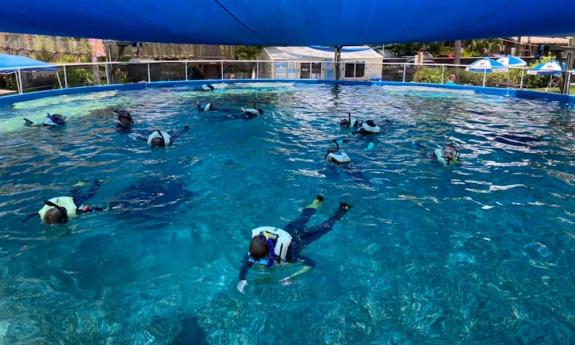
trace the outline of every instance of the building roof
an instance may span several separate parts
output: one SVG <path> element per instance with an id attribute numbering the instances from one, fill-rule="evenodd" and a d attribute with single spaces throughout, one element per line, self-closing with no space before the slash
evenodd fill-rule
<path id="1" fill-rule="evenodd" d="M 519 43 L 526 44 L 543 44 L 564 45 L 568 45 L 569 43 L 569 39 L 564 37 L 547 37 L 533 36 L 531 37 L 520 37 Z M 518 41 L 519 37 L 513 37 L 514 41 Z"/>
<path id="2" fill-rule="evenodd" d="M 334 51 L 330 49 L 307 47 L 266 47 L 264 49 L 271 59 L 276 61 L 289 60 L 334 60 Z M 353 47 L 346 47 L 342 49 L 341 58 L 343 60 L 367 60 L 371 59 L 380 61 L 382 60 L 382 56 L 368 46 L 355 46 Z"/>

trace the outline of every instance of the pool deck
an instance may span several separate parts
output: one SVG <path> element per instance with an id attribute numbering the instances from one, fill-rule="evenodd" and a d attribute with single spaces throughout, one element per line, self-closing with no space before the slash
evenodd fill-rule
<path id="1" fill-rule="evenodd" d="M 506 88 L 482 87 L 459 85 L 451 85 L 426 83 L 381 81 L 320 80 L 284 79 L 247 79 L 219 80 L 170 81 L 145 82 L 126 84 L 120 84 L 67 88 L 4 96 L 0 98 L 0 106 L 9 105 L 13 103 L 54 96 L 116 90 L 140 90 L 148 88 L 178 87 L 187 86 L 197 86 L 208 83 L 210 84 L 261 83 L 285 83 L 308 84 L 327 84 L 381 86 L 400 86 L 423 87 L 439 89 L 460 90 L 472 91 L 479 94 L 487 94 L 516 97 L 526 99 L 537 99 L 547 101 L 553 101 L 575 105 L 575 95 L 565 95 L 554 93 L 548 93 L 537 91 Z"/>

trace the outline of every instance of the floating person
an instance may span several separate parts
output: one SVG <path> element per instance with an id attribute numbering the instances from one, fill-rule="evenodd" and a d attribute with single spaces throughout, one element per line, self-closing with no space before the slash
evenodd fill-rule
<path id="1" fill-rule="evenodd" d="M 241 108 L 241 111 L 244 115 L 246 119 L 251 119 L 255 118 L 264 113 L 263 109 L 259 108 L 256 107 L 256 103 L 254 101 L 253 108 Z"/>
<path id="2" fill-rule="evenodd" d="M 200 103 L 199 100 L 196 104 L 197 110 L 200 112 L 205 112 L 214 111 L 215 109 L 215 108 L 212 102 L 202 103 Z"/>
<path id="3" fill-rule="evenodd" d="M 50 127 L 48 128 L 60 127 L 64 126 L 66 122 L 66 117 L 60 114 L 52 114 L 48 113 L 46 118 L 43 123 L 40 123 L 36 124 L 32 121 L 26 118 L 24 118 L 25 124 L 25 126 L 30 127 Z"/>
<path id="4" fill-rule="evenodd" d="M 102 181 L 100 180 L 95 180 L 88 186 L 83 182 L 80 183 L 74 186 L 70 192 L 70 196 L 63 196 L 52 198 L 44 202 L 44 206 L 36 213 L 30 215 L 23 220 L 23 222 L 27 221 L 38 214 L 42 222 L 49 225 L 58 224 L 66 224 L 71 218 L 75 218 L 81 214 L 105 210 L 108 208 L 91 206 L 87 205 L 86 202 L 94 196 L 100 188 Z"/>
<path id="5" fill-rule="evenodd" d="M 344 119 L 340 120 L 340 126 L 341 128 L 345 128 L 358 129 L 360 124 L 360 123 L 356 118 L 351 116 L 351 113 L 348 112 L 348 116 L 347 119 Z"/>
<path id="6" fill-rule="evenodd" d="M 381 132 L 381 128 L 377 125 L 375 123 L 373 120 L 366 120 L 368 121 L 361 122 L 359 129 L 353 132 L 353 134 L 360 134 L 364 135 L 377 134 Z"/>
<path id="7" fill-rule="evenodd" d="M 334 139 L 333 142 L 335 143 L 336 147 L 330 147 L 327 152 L 324 159 L 329 162 L 335 163 L 338 164 L 346 164 L 350 162 L 351 162 L 351 158 L 345 153 L 340 151 L 340 145 L 343 144 L 343 140 L 339 139 L 339 140 Z"/>
<path id="8" fill-rule="evenodd" d="M 298 218 L 286 225 L 285 230 L 269 226 L 264 226 L 256 228 L 252 230 L 249 252 L 245 255 L 242 266 L 239 273 L 239 280 L 237 284 L 237 288 L 239 292 L 243 293 L 247 283 L 246 279 L 249 268 L 256 264 L 263 267 L 270 268 L 276 264 L 295 263 L 301 258 L 305 265 L 301 270 L 283 279 L 282 283 L 289 284 L 293 278 L 305 272 L 316 265 L 314 261 L 304 257 L 300 253 L 306 246 L 331 231 L 338 220 L 340 220 L 351 207 L 351 205 L 345 202 L 340 202 L 339 207 L 334 214 L 321 224 L 310 228 L 305 227 L 325 199 L 319 194 L 309 205 L 305 207 Z"/>
<path id="9" fill-rule="evenodd" d="M 201 90 L 205 92 L 212 91 L 216 88 L 211 84 L 202 84 L 201 86 Z"/>
<path id="10" fill-rule="evenodd" d="M 153 148 L 158 147 L 164 147 L 172 145 L 176 139 L 189 130 L 191 128 L 186 124 L 181 130 L 169 133 L 165 131 L 161 130 L 156 130 L 151 133 L 146 139 L 148 145 Z"/>
<path id="11" fill-rule="evenodd" d="M 129 111 L 123 110 L 113 110 L 117 117 L 118 122 L 117 123 L 117 129 L 123 131 L 129 131 L 132 127 L 134 125 L 134 121 Z"/>
<path id="12" fill-rule="evenodd" d="M 460 163 L 460 152 L 454 144 L 447 144 L 442 148 L 436 148 L 433 152 L 432 159 L 436 160 L 444 165 L 447 165 Z"/>

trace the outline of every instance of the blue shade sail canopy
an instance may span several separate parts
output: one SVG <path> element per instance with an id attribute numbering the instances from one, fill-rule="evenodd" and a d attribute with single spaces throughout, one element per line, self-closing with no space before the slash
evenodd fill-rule
<path id="1" fill-rule="evenodd" d="M 518 57 L 511 55 L 507 55 L 507 56 L 499 58 L 496 61 L 505 66 L 510 67 L 520 67 L 527 66 L 527 62 L 524 60 Z"/>
<path id="2" fill-rule="evenodd" d="M 52 65 L 42 61 L 37 60 L 24 56 L 14 55 L 0 54 L 0 73 L 11 73 L 15 71 L 19 68 L 23 69 L 44 70 L 52 71 L 56 70 L 56 67 Z"/>
<path id="3" fill-rule="evenodd" d="M 0 31 L 7 32 L 138 41 L 208 44 L 284 45 L 293 46 L 316 45 L 351 45 L 385 43 L 440 41 L 511 36 L 550 35 L 569 35 L 575 33 L 575 13 L 573 0 L 483 0 L 479 1 L 443 0 L 128 0 L 29 0 L 9 1 L 0 1 Z"/>
<path id="4" fill-rule="evenodd" d="M 471 72 L 481 73 L 502 72 L 506 72 L 508 67 L 504 65 L 495 60 L 488 58 L 484 58 L 479 60 L 478 60 L 471 64 L 467 66 L 465 70 Z"/>

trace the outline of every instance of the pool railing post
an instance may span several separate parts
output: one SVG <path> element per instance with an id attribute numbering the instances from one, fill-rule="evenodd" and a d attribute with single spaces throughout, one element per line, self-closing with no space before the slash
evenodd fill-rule
<path id="1" fill-rule="evenodd" d="M 445 64 L 442 64 L 441 80 L 441 84 L 444 84 L 444 80 L 445 68 Z"/>
<path id="2" fill-rule="evenodd" d="M 17 70 L 17 83 L 18 93 L 21 94 L 23 93 L 23 87 L 21 74 L 21 70 L 19 67 Z"/>
<path id="3" fill-rule="evenodd" d="M 150 65 L 149 63 L 148 63 L 147 62 L 147 67 L 148 83 L 152 82 L 151 81 Z"/>
<path id="4" fill-rule="evenodd" d="M 221 60 L 220 63 L 221 79 L 222 81 L 224 78 L 224 67 L 223 60 Z"/>
<path id="5" fill-rule="evenodd" d="M 407 64 L 404 64 L 403 67 L 403 77 L 402 79 L 404 84 L 406 81 L 406 70 Z"/>
<path id="6" fill-rule="evenodd" d="M 64 87 L 67 88 L 68 88 L 67 74 L 66 65 L 63 65 L 64 82 Z"/>
<path id="7" fill-rule="evenodd" d="M 259 79 L 259 63 L 256 59 L 256 79 Z"/>
<path id="8" fill-rule="evenodd" d="M 483 85 L 481 86 L 485 87 L 486 85 L 486 81 L 487 69 L 484 69 L 483 78 Z"/>
<path id="9" fill-rule="evenodd" d="M 188 68 L 187 61 L 183 62 L 185 63 L 185 81 L 188 81 Z"/>

